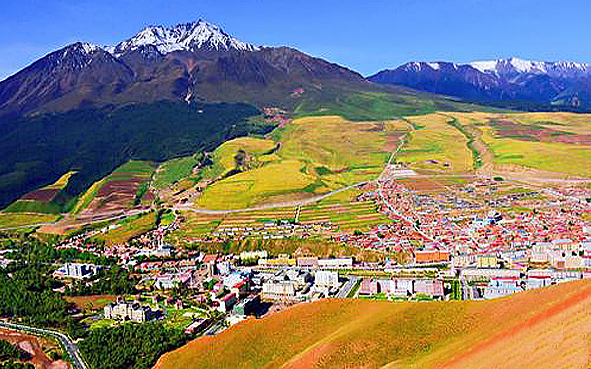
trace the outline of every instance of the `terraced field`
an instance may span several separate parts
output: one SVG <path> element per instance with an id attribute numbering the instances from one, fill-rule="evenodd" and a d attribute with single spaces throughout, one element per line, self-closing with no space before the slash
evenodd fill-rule
<path id="1" fill-rule="evenodd" d="M 84 212 L 82 213 L 112 212 L 126 210 L 134 206 L 141 205 L 148 205 L 154 200 L 154 196 L 148 188 L 148 184 L 155 169 L 154 165 L 150 162 L 142 161 L 131 161 L 116 169 L 113 173 L 97 182 L 82 195 L 74 209 L 74 213 Z"/>
<path id="2" fill-rule="evenodd" d="M 70 171 L 61 176 L 57 181 L 52 184 L 26 194 L 6 208 L 3 212 L 20 213 L 60 214 L 58 213 L 62 212 L 63 205 L 55 201 L 58 194 L 66 187 L 71 176 L 75 175 L 76 171 Z"/>
<path id="3" fill-rule="evenodd" d="M 109 245 L 122 244 L 128 241 L 132 238 L 147 232 L 154 228 L 156 223 L 156 212 L 150 212 L 148 214 L 130 217 L 124 219 L 116 224 L 117 227 L 103 234 L 94 237 L 94 239 L 103 241 Z"/>
<path id="4" fill-rule="evenodd" d="M 18 227 L 35 224 L 42 223 L 51 223 L 56 221 L 59 217 L 59 215 L 47 214 L 35 214 L 13 213 L 0 213 L 0 228 L 9 228 Z"/>
<path id="5" fill-rule="evenodd" d="M 376 211 L 376 205 L 369 200 L 364 202 L 333 203 L 303 206 L 299 217 L 299 222 L 303 224 L 309 224 L 329 222 L 338 226 L 340 230 L 347 232 L 348 231 L 358 230 L 365 231 L 370 227 L 380 224 L 389 224 L 391 220 Z"/>
<path id="6" fill-rule="evenodd" d="M 182 368 L 218 369 L 235 368 L 251 369 L 260 368 L 316 368 L 331 369 L 354 368 L 382 369 L 405 368 L 558 368 L 586 368 L 590 365 L 589 350 L 591 343 L 591 315 L 588 310 L 591 299 L 591 281 L 578 281 L 513 295 L 509 297 L 488 301 L 409 303 L 332 299 L 297 305 L 283 312 L 261 319 L 250 319 L 240 323 L 217 335 L 198 338 L 187 345 L 162 357 L 156 365 L 155 369 Z"/>
<path id="7" fill-rule="evenodd" d="M 281 220 L 290 221 L 294 220 L 296 211 L 296 207 L 285 207 L 283 208 L 279 208 L 233 213 L 227 214 L 226 216 L 219 226 L 220 229 L 224 228 L 241 227 L 261 226 L 269 222 L 276 222 Z"/>

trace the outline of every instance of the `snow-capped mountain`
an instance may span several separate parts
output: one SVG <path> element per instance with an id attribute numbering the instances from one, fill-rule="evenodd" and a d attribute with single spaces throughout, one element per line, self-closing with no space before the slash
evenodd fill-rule
<path id="1" fill-rule="evenodd" d="M 203 20 L 195 22 L 180 24 L 171 27 L 157 26 L 151 26 L 147 27 L 131 38 L 112 47 L 106 47 L 106 50 L 116 55 L 120 55 L 127 51 L 132 51 L 147 45 L 153 45 L 160 53 L 164 54 L 175 51 L 220 50 L 226 51 L 230 50 L 245 51 L 258 51 L 259 47 L 241 41 L 227 34 L 219 27 Z"/>
<path id="2" fill-rule="evenodd" d="M 401 85 L 421 90 L 453 96 L 477 102 L 518 101 L 527 104 L 532 102 L 539 105 L 572 106 L 591 105 L 591 68 L 590 64 L 563 61 L 555 62 L 531 61 L 513 57 L 509 58 L 460 64 L 445 62 L 409 62 L 395 69 L 381 71 L 369 77 L 369 80 L 376 83 Z"/>
<path id="3" fill-rule="evenodd" d="M 483 73 L 495 74 L 499 76 L 508 76 L 518 74 L 546 74 L 555 77 L 576 77 L 589 74 L 591 70 L 588 64 L 584 63 L 569 62 L 565 61 L 553 62 L 549 62 L 531 61 L 514 57 L 506 59 L 499 59 L 487 61 L 476 61 L 468 64 Z"/>
<path id="4" fill-rule="evenodd" d="M 287 47 L 259 47 L 241 41 L 226 33 L 219 27 L 202 20 L 169 27 L 159 26 L 149 26 L 127 40 L 110 47 L 101 47 L 85 42 L 74 43 L 47 55 L 0 83 L 0 115 L 7 113 L 25 114 L 33 112 L 64 111 L 82 106 L 96 106 L 167 100 L 190 102 L 193 98 L 203 101 L 238 101 L 251 103 L 260 106 L 271 104 L 278 106 L 290 99 L 294 90 L 318 90 L 332 86 L 346 85 L 364 88 L 372 85 L 360 75 L 348 69 Z"/>

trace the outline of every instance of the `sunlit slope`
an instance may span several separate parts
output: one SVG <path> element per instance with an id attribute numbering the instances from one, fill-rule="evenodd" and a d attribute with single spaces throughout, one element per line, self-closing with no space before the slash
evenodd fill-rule
<path id="1" fill-rule="evenodd" d="M 438 114 L 454 119 L 475 137 L 475 148 L 480 152 L 484 164 L 481 170 L 482 174 L 501 173 L 517 173 L 537 178 L 565 177 L 570 176 L 591 177 L 591 114 L 559 113 L 519 113 L 507 114 L 446 112 Z"/>
<path id="2" fill-rule="evenodd" d="M 524 293 L 493 301 L 481 302 L 399 303 L 351 300 L 324 300 L 314 303 L 298 305 L 284 312 L 259 320 L 252 319 L 239 324 L 218 335 L 200 338 L 177 350 L 162 357 L 156 365 L 158 369 L 181 368 L 401 368 L 587 368 L 591 341 L 591 281 L 580 281 Z"/>
<path id="3" fill-rule="evenodd" d="M 289 201 L 324 194 L 342 187 L 377 178 L 383 169 L 391 153 L 399 145 L 401 137 L 408 131 L 410 126 L 402 121 L 353 122 L 337 116 L 299 118 L 276 130 L 265 138 L 241 138 L 229 141 L 218 147 L 212 155 L 213 165 L 203 170 L 201 174 L 204 178 L 218 178 L 216 182 L 208 187 L 196 202 L 198 206 L 213 209 L 225 209 L 240 208 L 274 202 Z M 244 164 L 238 165 L 235 158 L 239 151 L 243 150 L 245 155 Z"/>

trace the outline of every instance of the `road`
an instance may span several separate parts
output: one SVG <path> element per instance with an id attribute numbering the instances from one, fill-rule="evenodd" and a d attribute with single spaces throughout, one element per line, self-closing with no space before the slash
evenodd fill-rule
<path id="1" fill-rule="evenodd" d="M 88 369 L 88 367 L 83 360 L 80 352 L 77 347 L 69 337 L 62 333 L 57 331 L 50 330 L 37 328 L 19 324 L 8 323 L 4 322 L 0 322 L 0 327 L 21 331 L 38 335 L 47 335 L 55 338 L 59 340 L 59 341 L 65 349 L 73 364 L 75 369 Z"/>
<path id="2" fill-rule="evenodd" d="M 214 210 L 198 208 L 191 204 L 177 205 L 172 208 L 174 210 L 191 211 L 204 214 L 227 214 L 240 212 L 260 210 L 294 206 L 299 206 L 311 204 L 344 191 L 362 186 L 372 181 L 364 181 L 348 186 L 344 187 L 326 194 L 316 196 L 301 200 L 295 201 L 277 203 L 267 204 L 258 206 L 228 210 Z"/>
<path id="3" fill-rule="evenodd" d="M 344 284 L 337 294 L 335 298 L 347 298 L 351 290 L 353 289 L 357 282 L 360 278 L 359 276 L 348 276 L 348 281 L 344 283 Z"/>

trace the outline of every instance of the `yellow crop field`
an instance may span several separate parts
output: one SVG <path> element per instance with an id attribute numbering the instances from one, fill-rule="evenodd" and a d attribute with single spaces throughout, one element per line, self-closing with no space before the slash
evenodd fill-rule
<path id="1" fill-rule="evenodd" d="M 197 201 L 197 205 L 211 209 L 227 209 L 247 207 L 259 204 L 266 198 L 296 191 L 305 192 L 307 186 L 311 185 L 315 180 L 313 176 L 305 174 L 301 170 L 305 166 L 302 162 L 295 160 L 285 160 L 279 163 L 270 163 L 260 168 L 237 174 L 216 183 L 209 187 Z"/>
<path id="2" fill-rule="evenodd" d="M 70 178 L 72 176 L 78 172 L 76 171 L 69 171 L 63 175 L 55 182 L 51 185 L 44 187 L 47 189 L 64 189 L 67 185 Z"/>
<path id="3" fill-rule="evenodd" d="M 505 138 L 495 137 L 490 127 L 481 127 L 483 134 L 482 138 L 494 156 L 494 162 L 501 165 L 508 164 L 516 165 L 556 173 L 562 173 L 581 176 L 591 176 L 591 146 L 583 145 L 573 145 L 558 143 L 524 141 L 511 138 Z"/>
<path id="4" fill-rule="evenodd" d="M 213 177 L 227 172 L 235 167 L 234 155 L 241 149 L 256 158 L 257 165 L 243 172 L 221 180 L 208 187 L 198 201 L 196 205 L 213 209 L 231 209 L 269 202 L 291 201 L 329 192 L 347 185 L 377 178 L 381 172 L 392 151 L 400 144 L 399 140 L 409 129 L 408 123 L 401 121 L 363 122 L 351 122 L 337 116 L 298 118 L 271 134 L 273 139 L 265 139 L 246 137 L 228 141 L 218 148 L 213 155 L 214 165 L 204 171 L 204 177 Z"/>
<path id="5" fill-rule="evenodd" d="M 0 228 L 7 228 L 38 224 L 39 223 L 52 223 L 56 221 L 60 217 L 59 215 L 47 214 L 11 213 L 0 213 Z"/>
<path id="6" fill-rule="evenodd" d="M 180 368 L 220 369 L 233 368 L 253 369 L 257 368 L 316 368 L 331 369 L 354 368 L 532 368 L 586 368 L 589 363 L 588 349 L 591 342 L 591 317 L 588 307 L 591 302 L 591 281 L 579 281 L 521 293 L 490 301 L 407 303 L 342 299 L 325 299 L 312 303 L 297 305 L 283 312 L 261 319 L 250 319 L 240 323 L 215 336 L 204 336 L 177 350 L 163 356 L 156 365 L 157 369 Z"/>
<path id="7" fill-rule="evenodd" d="M 92 201 L 95 197 L 99 190 L 105 182 L 105 178 L 94 183 L 80 198 L 77 202 L 72 212 L 72 213 L 77 214 L 88 206 Z"/>
<path id="8" fill-rule="evenodd" d="M 221 174 L 225 173 L 235 167 L 234 157 L 239 150 L 244 150 L 248 155 L 252 155 L 265 157 L 264 153 L 271 151 L 276 145 L 275 141 L 250 137 L 241 137 L 226 142 L 216 149 L 213 155 L 214 162 L 221 165 Z"/>
<path id="9" fill-rule="evenodd" d="M 438 114 L 430 114 L 422 116 L 408 117 L 407 120 L 413 123 L 418 128 L 410 133 L 408 142 L 401 151 L 398 156 L 398 161 L 401 162 L 409 163 L 411 168 L 421 170 L 433 170 L 450 173 L 463 173 L 472 172 L 473 164 L 472 154 L 467 145 L 468 140 L 459 130 L 449 125 L 450 118 L 446 116 Z"/>

